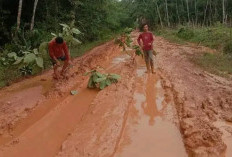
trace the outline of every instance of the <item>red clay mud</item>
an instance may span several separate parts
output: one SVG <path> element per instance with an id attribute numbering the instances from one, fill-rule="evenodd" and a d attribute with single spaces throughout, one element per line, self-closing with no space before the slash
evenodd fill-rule
<path id="1" fill-rule="evenodd" d="M 70 70 L 68 76 L 65 81 L 52 81 L 52 70 L 41 75 L 19 82 L 0 90 L 0 157 L 30 156 L 45 157 L 50 157 L 54 156 L 61 157 L 135 157 L 172 156 L 176 157 L 195 156 L 203 157 L 207 156 L 228 157 L 232 156 L 232 116 L 232 82 L 204 71 L 192 63 L 189 58 L 194 55 L 198 55 L 206 51 L 215 52 L 207 48 L 194 45 L 180 45 L 171 43 L 160 37 L 156 37 L 154 46 L 158 54 L 155 58 L 156 64 L 156 75 L 146 74 L 144 62 L 138 57 L 135 64 L 128 55 L 121 53 L 121 49 L 111 41 L 95 48 L 81 57 L 72 61 L 74 65 Z M 82 74 L 99 66 L 105 68 L 103 72 L 120 74 L 122 78 L 118 83 L 108 87 L 101 91 L 86 89 L 88 78 Z M 70 95 L 70 90 L 78 90 L 78 95 Z M 139 33 L 133 33 L 132 38 L 136 39 Z"/>
<path id="2" fill-rule="evenodd" d="M 227 149 L 226 156 L 231 156 L 230 149 L 231 151 L 231 142 L 228 142 L 228 137 L 224 137 L 225 132 L 229 129 L 230 131 L 232 126 L 224 125 L 223 123 L 230 120 L 232 113 L 232 81 L 210 74 L 196 66 L 190 60 L 190 56 L 203 54 L 206 48 L 195 46 L 181 45 L 170 43 L 162 38 L 158 37 L 155 43 L 156 49 L 159 54 L 157 57 L 158 66 L 162 72 L 162 77 L 165 89 L 173 94 L 175 98 L 175 102 L 180 123 L 180 127 L 186 148 L 190 156 L 223 156 Z M 215 125 L 215 121 L 223 124 L 220 126 Z M 227 130 L 224 130 L 226 126 Z M 231 131 L 230 134 L 230 139 L 231 137 Z"/>

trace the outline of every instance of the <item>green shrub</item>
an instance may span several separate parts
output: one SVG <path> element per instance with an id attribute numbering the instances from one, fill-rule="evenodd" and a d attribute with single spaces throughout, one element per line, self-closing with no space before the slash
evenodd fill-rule
<path id="1" fill-rule="evenodd" d="M 180 28 L 178 32 L 177 31 L 177 36 L 182 39 L 186 39 L 186 40 L 190 39 L 194 37 L 194 32 L 188 28 Z"/>
<path id="2" fill-rule="evenodd" d="M 202 67 L 206 70 L 212 73 L 217 74 L 223 76 L 228 76 L 228 74 L 232 75 L 232 59 L 230 55 L 217 54 L 205 53 L 204 55 L 198 56 L 193 57 L 193 62 Z"/>
<path id="3" fill-rule="evenodd" d="M 224 46 L 223 51 L 225 54 L 229 54 L 232 55 L 232 40 L 230 41 L 228 41 Z"/>

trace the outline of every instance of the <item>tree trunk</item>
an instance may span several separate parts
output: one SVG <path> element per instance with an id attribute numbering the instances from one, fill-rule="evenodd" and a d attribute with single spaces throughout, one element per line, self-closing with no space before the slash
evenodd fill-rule
<path id="1" fill-rule="evenodd" d="M 31 30 L 33 30 L 34 26 L 34 22 L 35 14 L 38 2 L 38 0 L 35 0 L 34 2 L 33 15 L 31 21 L 30 31 Z"/>
<path id="2" fill-rule="evenodd" d="M 198 17 L 197 8 L 197 4 L 196 0 L 195 1 L 195 25 L 197 25 L 198 21 Z"/>
<path id="3" fill-rule="evenodd" d="M 178 21 L 179 25 L 181 24 L 180 16 L 179 13 L 178 0 L 176 0 L 176 8 Z"/>
<path id="4" fill-rule="evenodd" d="M 22 6 L 23 0 L 19 0 L 18 12 L 17 19 L 17 30 L 15 31 L 18 31 L 20 27 L 21 18 Z"/>
<path id="5" fill-rule="evenodd" d="M 207 1 L 207 2 L 204 13 L 204 19 L 203 24 L 204 26 L 206 21 L 206 17 L 208 6 L 208 0 Z"/>
<path id="6" fill-rule="evenodd" d="M 157 11 L 159 18 L 162 29 L 163 28 L 163 24 L 162 20 L 159 9 L 157 2 L 156 3 Z"/>
<path id="7" fill-rule="evenodd" d="M 226 14 L 225 11 L 225 0 L 222 0 L 222 6 L 223 14 L 223 18 L 222 21 L 224 25 L 225 23 Z"/>
<path id="8" fill-rule="evenodd" d="M 165 0 L 166 4 L 166 13 L 167 19 L 168 27 L 170 27 L 169 15 L 168 10 L 167 0 Z"/>
<path id="9" fill-rule="evenodd" d="M 190 1 L 186 0 L 187 11 L 188 19 L 188 24 L 190 24 L 190 19 L 189 6 L 189 2 Z"/>
<path id="10" fill-rule="evenodd" d="M 213 15 L 212 6 L 212 0 L 210 0 L 210 15 L 209 13 L 210 19 L 209 18 L 210 22 L 210 26 L 211 26 L 213 22 L 212 13 Z"/>

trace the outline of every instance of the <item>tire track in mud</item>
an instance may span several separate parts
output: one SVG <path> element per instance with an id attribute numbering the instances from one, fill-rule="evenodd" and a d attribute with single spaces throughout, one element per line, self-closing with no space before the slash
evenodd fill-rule
<path id="1" fill-rule="evenodd" d="M 83 115 L 87 112 L 89 107 L 92 102 L 88 95 L 93 96 L 93 99 L 97 94 L 95 90 L 91 95 L 91 90 L 86 89 L 88 78 L 81 75 L 86 71 L 87 71 L 95 67 L 102 66 L 102 67 L 107 66 L 111 59 L 119 53 L 119 49 L 111 41 L 105 44 L 95 48 L 87 54 L 82 57 L 75 60 L 75 69 L 71 69 L 73 75 L 69 79 L 67 83 L 57 82 L 55 84 L 55 92 L 54 89 L 50 89 L 48 96 L 50 101 L 56 97 L 63 97 L 55 106 L 46 112 L 48 113 L 41 117 L 37 117 L 34 120 L 34 124 L 32 123 L 25 125 L 25 123 L 18 127 L 26 127 L 19 133 L 14 135 L 13 140 L 1 147 L 0 156 L 15 156 L 19 155 L 23 156 L 31 154 L 31 156 L 54 156 L 59 149 L 61 144 L 66 138 L 67 136 L 83 117 Z M 81 92 L 76 96 L 66 96 L 68 95 L 64 93 L 68 93 L 72 89 L 77 89 Z M 83 102 L 76 101 L 82 105 L 75 104 L 75 98 L 76 97 L 80 99 L 78 100 L 83 100 Z M 40 80 L 36 77 L 34 81 L 36 86 Z M 51 77 L 51 73 L 48 75 L 45 74 L 45 78 L 47 77 Z M 16 85 L 16 89 L 20 89 L 20 85 Z M 61 128 L 62 126 L 66 126 L 68 128 Z M 38 149 L 38 145 L 40 148 L 44 147 L 44 149 Z M 80 95 L 84 95 L 83 98 L 79 97 Z M 6 89 L 6 91 L 10 91 L 10 89 Z M 20 108 L 21 111 L 25 108 Z M 81 106 L 84 107 L 81 110 Z M 26 117 L 30 119 L 30 116 Z M 18 128 L 12 128 L 15 130 Z M 43 138 L 39 137 L 43 135 Z M 74 104 L 77 106 L 72 106 Z M 48 143 L 46 146 L 46 141 Z M 11 93 L 12 95 L 15 93 Z M 42 101 L 40 106 L 42 105 Z M 70 107 L 70 109 L 66 108 Z M 23 119 L 21 119 L 24 123 Z M 57 132 L 58 127 L 59 129 Z"/>

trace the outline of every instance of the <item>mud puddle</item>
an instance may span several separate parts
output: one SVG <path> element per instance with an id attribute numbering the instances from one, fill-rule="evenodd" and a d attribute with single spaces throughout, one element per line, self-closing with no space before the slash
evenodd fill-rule
<path id="1" fill-rule="evenodd" d="M 16 142 L 9 144 L 11 145 L 2 151 L 4 152 L 0 152 L 0 156 L 8 157 L 17 156 L 34 156 L 35 153 L 38 156 L 49 157 L 54 156 L 60 148 L 60 146 L 62 143 L 73 130 L 76 126 L 81 120 L 83 116 L 88 110 L 89 106 L 94 98 L 96 97 L 98 91 L 86 89 L 84 89 L 81 91 L 74 97 L 71 96 L 62 101 L 57 107 L 25 131 L 20 137 L 15 140 Z"/>
<path id="2" fill-rule="evenodd" d="M 146 69 L 145 66 L 139 65 L 137 69 L 136 88 L 134 95 L 134 104 L 130 110 L 124 131 L 120 142 L 115 154 L 115 157 L 139 157 L 143 156 L 148 157 L 158 156 L 173 157 L 182 157 L 187 156 L 182 140 L 181 135 L 177 127 L 172 121 L 173 118 L 172 109 L 169 105 L 171 103 L 166 103 L 164 97 L 164 92 L 161 85 L 159 78 L 155 75 L 145 73 Z"/>

